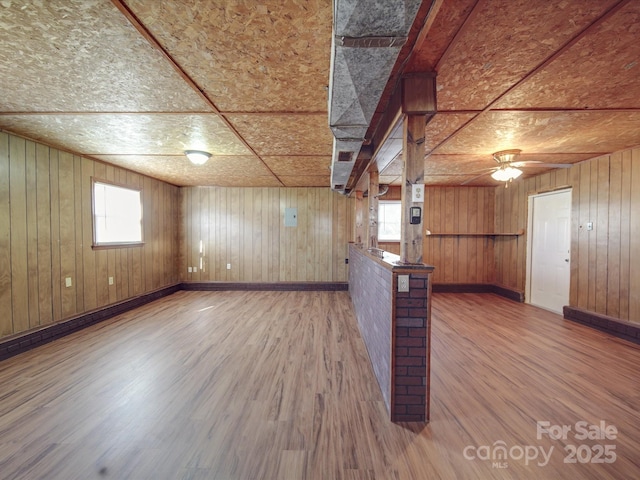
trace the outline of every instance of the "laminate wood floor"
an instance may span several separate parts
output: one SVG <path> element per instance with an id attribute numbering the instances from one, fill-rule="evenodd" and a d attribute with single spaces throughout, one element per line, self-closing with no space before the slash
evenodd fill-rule
<path id="1" fill-rule="evenodd" d="M 340 479 L 623 479 L 640 478 L 640 347 L 568 321 L 555 314 L 488 294 L 435 294 L 433 298 L 431 424 L 397 425 L 389 422 L 346 292 L 181 292 L 0 363 L 0 478 L 5 479 Z M 538 440 L 536 422 L 548 422 L 547 430 L 558 434 L 555 425 L 572 427 L 565 438 L 552 439 L 544 432 Z M 596 436 L 603 420 L 608 426 L 609 439 L 578 439 L 581 422 Z M 484 459 L 506 451 L 498 460 Z M 612 463 L 580 463 L 614 459 Z"/>

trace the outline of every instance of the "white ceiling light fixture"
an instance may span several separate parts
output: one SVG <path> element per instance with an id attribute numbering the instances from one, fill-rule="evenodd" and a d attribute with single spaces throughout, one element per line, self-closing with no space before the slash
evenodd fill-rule
<path id="1" fill-rule="evenodd" d="M 513 167 L 507 166 L 508 167 L 503 167 L 495 171 L 491 175 L 495 180 L 507 182 L 511 181 L 519 177 L 522 173 L 522 171 L 518 169 Z"/>
<path id="2" fill-rule="evenodd" d="M 211 156 L 211 154 L 205 151 L 193 150 L 187 150 L 183 152 L 191 162 L 196 165 L 204 165 Z"/>

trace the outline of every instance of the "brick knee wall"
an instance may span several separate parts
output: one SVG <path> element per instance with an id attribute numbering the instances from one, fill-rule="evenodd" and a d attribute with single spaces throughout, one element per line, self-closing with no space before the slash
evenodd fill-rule
<path id="1" fill-rule="evenodd" d="M 429 357 L 428 353 L 429 329 L 428 306 L 429 284 L 429 274 L 419 273 L 411 273 L 410 278 L 410 292 L 395 292 L 395 312 L 393 366 L 393 392 L 391 417 L 393 421 L 429 421 Z"/>
<path id="2" fill-rule="evenodd" d="M 391 420 L 397 422 L 424 422 L 429 420 L 429 373 L 430 321 L 429 316 L 430 274 L 434 267 L 424 266 L 403 266 L 374 258 L 357 247 L 351 246 L 350 255 L 349 289 L 358 322 L 359 329 L 364 341 Z M 409 275 L 409 292 L 397 292 L 399 274 Z"/>

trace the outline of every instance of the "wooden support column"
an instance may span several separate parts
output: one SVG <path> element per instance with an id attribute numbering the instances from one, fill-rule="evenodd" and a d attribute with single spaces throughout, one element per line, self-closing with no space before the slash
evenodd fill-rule
<path id="1" fill-rule="evenodd" d="M 376 170 L 369 172 L 368 206 L 369 208 L 368 237 L 368 248 L 378 248 L 378 208 L 379 178 L 379 172 Z"/>
<path id="2" fill-rule="evenodd" d="M 400 262 L 404 264 L 422 264 L 423 240 L 423 226 L 422 217 L 424 213 L 424 200 L 412 201 L 414 188 L 418 185 L 424 185 L 424 137 L 426 122 L 426 115 L 408 115 L 404 117 L 403 150 L 404 164 L 401 195 L 402 203 L 402 212 Z M 411 207 L 418 207 L 420 211 L 420 222 L 412 225 L 410 215 Z"/>
<path id="3" fill-rule="evenodd" d="M 360 246 L 364 245 L 364 240 L 367 234 L 367 230 L 365 224 L 365 205 L 364 198 L 362 190 L 355 190 L 355 230 L 355 243 Z"/>
<path id="4" fill-rule="evenodd" d="M 413 74 L 402 79 L 403 146 L 403 157 L 404 163 L 402 189 L 402 212 L 400 258 L 401 264 L 423 264 L 423 238 L 424 196 L 420 195 L 414 202 L 414 190 L 418 184 L 424 193 L 425 131 L 426 124 L 436 112 L 435 76 L 428 72 L 427 74 Z M 411 207 L 416 207 L 420 208 L 419 222 L 411 223 Z"/>

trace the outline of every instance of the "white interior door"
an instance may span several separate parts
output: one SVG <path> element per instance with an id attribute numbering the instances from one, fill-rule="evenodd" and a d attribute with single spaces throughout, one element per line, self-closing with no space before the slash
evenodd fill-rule
<path id="1" fill-rule="evenodd" d="M 532 202 L 531 206 L 530 243 L 530 303 L 558 313 L 562 313 L 562 307 L 569 304 L 570 268 L 570 258 L 571 190 L 531 196 Z"/>

